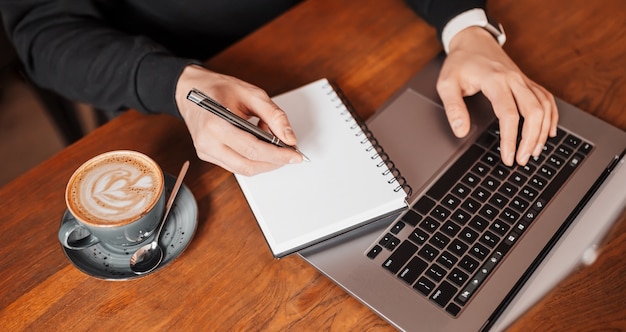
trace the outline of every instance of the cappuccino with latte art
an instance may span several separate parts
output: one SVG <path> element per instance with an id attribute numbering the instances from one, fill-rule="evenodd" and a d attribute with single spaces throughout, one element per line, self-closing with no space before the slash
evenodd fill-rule
<path id="1" fill-rule="evenodd" d="M 119 151 L 103 154 L 89 161 L 79 168 L 68 183 L 67 198 L 68 207 L 75 217 L 86 223 L 98 225 L 122 225 L 136 220 L 152 208 L 156 203 L 163 189 L 163 176 L 159 167 L 155 162 L 143 155 L 133 151 Z"/>
<path id="2" fill-rule="evenodd" d="M 142 153 L 128 150 L 119 150 L 101 154 L 87 161 L 72 174 L 66 188 L 65 197 L 67 208 L 75 220 L 62 224 L 58 235 L 63 245 L 71 249 L 81 249 L 100 242 L 121 246 L 133 245 L 144 241 L 155 229 L 163 215 L 165 202 L 165 185 L 163 172 L 156 162 Z"/>

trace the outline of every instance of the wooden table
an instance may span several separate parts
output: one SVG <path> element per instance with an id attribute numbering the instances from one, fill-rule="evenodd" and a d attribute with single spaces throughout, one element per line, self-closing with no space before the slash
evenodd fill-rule
<path id="1" fill-rule="evenodd" d="M 182 331 L 227 330 L 393 330 L 390 326 L 295 255 L 274 261 L 232 174 L 198 159 L 184 124 L 168 116 L 147 116 L 131 111 L 100 128 L 12 182 L 0 189 L 0 251 L 0 329 L 44 331 L 57 330 L 178 330 Z M 367 118 L 401 85 L 441 50 L 431 29 L 399 1 L 310 0 L 302 4 L 208 62 L 209 67 L 259 85 L 273 95 L 326 76 L 338 83 L 363 117 Z M 185 182 L 195 196 L 199 208 L 198 225 L 194 240 L 179 258 L 155 274 L 129 281 L 113 282 L 93 278 L 77 270 L 64 255 L 55 235 L 65 209 L 63 197 L 65 184 L 73 170 L 90 157 L 103 152 L 121 148 L 142 151 L 157 160 L 166 172 L 175 174 L 185 159 L 193 161 Z M 585 0 L 494 0 L 490 2 L 490 12 L 502 22 L 509 38 L 505 48 L 529 76 L 565 100 L 621 128 L 626 130 L 626 3 L 622 0 L 589 1 Z M 515 324 L 511 331 L 579 331 L 605 328 L 626 329 L 626 222 L 622 222 L 612 231 L 611 240 L 596 264 L 571 276 Z"/>

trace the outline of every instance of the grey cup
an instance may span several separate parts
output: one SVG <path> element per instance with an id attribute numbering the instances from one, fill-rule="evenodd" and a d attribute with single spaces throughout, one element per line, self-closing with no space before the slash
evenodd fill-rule
<path id="1" fill-rule="evenodd" d="M 66 190 L 66 202 L 69 212 L 75 218 L 68 218 L 62 223 L 58 232 L 59 241 L 67 248 L 78 250 L 84 249 L 97 243 L 105 243 L 116 246 L 131 246 L 141 243 L 153 233 L 163 216 L 165 205 L 165 194 L 163 173 L 157 163 L 145 155 L 135 151 L 121 150 L 104 153 L 92 158 L 79 167 L 70 178 Z"/>

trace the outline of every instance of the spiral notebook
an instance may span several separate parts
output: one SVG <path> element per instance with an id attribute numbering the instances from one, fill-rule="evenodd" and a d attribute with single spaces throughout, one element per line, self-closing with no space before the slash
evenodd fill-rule
<path id="1" fill-rule="evenodd" d="M 279 169 L 249 177 L 240 175 L 235 176 L 256 219 L 274 257 L 279 258 L 381 218 L 388 216 L 407 207 L 407 197 L 410 193 L 410 188 L 379 145 L 364 123 L 352 109 L 339 90 L 326 79 L 321 79 L 275 97 L 273 101 L 285 111 L 298 138 L 298 147 L 311 161 L 293 165 L 287 165 Z"/>

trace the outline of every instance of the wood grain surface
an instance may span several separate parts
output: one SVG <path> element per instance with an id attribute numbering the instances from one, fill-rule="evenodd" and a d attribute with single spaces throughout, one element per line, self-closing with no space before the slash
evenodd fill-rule
<path id="1" fill-rule="evenodd" d="M 149 331 L 249 331 L 253 330 L 320 331 L 380 331 L 394 329 L 295 255 L 276 261 L 270 253 L 233 175 L 198 159 L 183 122 L 165 115 L 144 115 L 130 110 L 0 189 L 0 331 L 103 331 L 118 330 Z M 207 62 L 209 68 L 247 80 L 274 95 L 325 76 L 339 84 L 362 117 L 368 118 L 391 94 L 442 50 L 432 30 L 399 0 L 308 0 Z M 175 175 L 184 160 L 192 160 L 185 181 L 198 203 L 198 226 L 194 239 L 182 255 L 157 273 L 129 281 L 103 281 L 80 272 L 66 258 L 56 236 L 64 209 L 64 187 L 74 169 L 94 155 L 114 149 L 132 149 L 151 155 L 165 171 Z M 589 1 L 585 0 L 494 0 L 489 2 L 489 12 L 503 24 L 509 37 L 505 49 L 529 76 L 559 97 L 626 131 L 626 3 L 622 0 Z M 563 331 L 626 330 L 626 215 L 622 216 L 598 262 L 568 278 L 514 325 L 510 331 Z"/>

